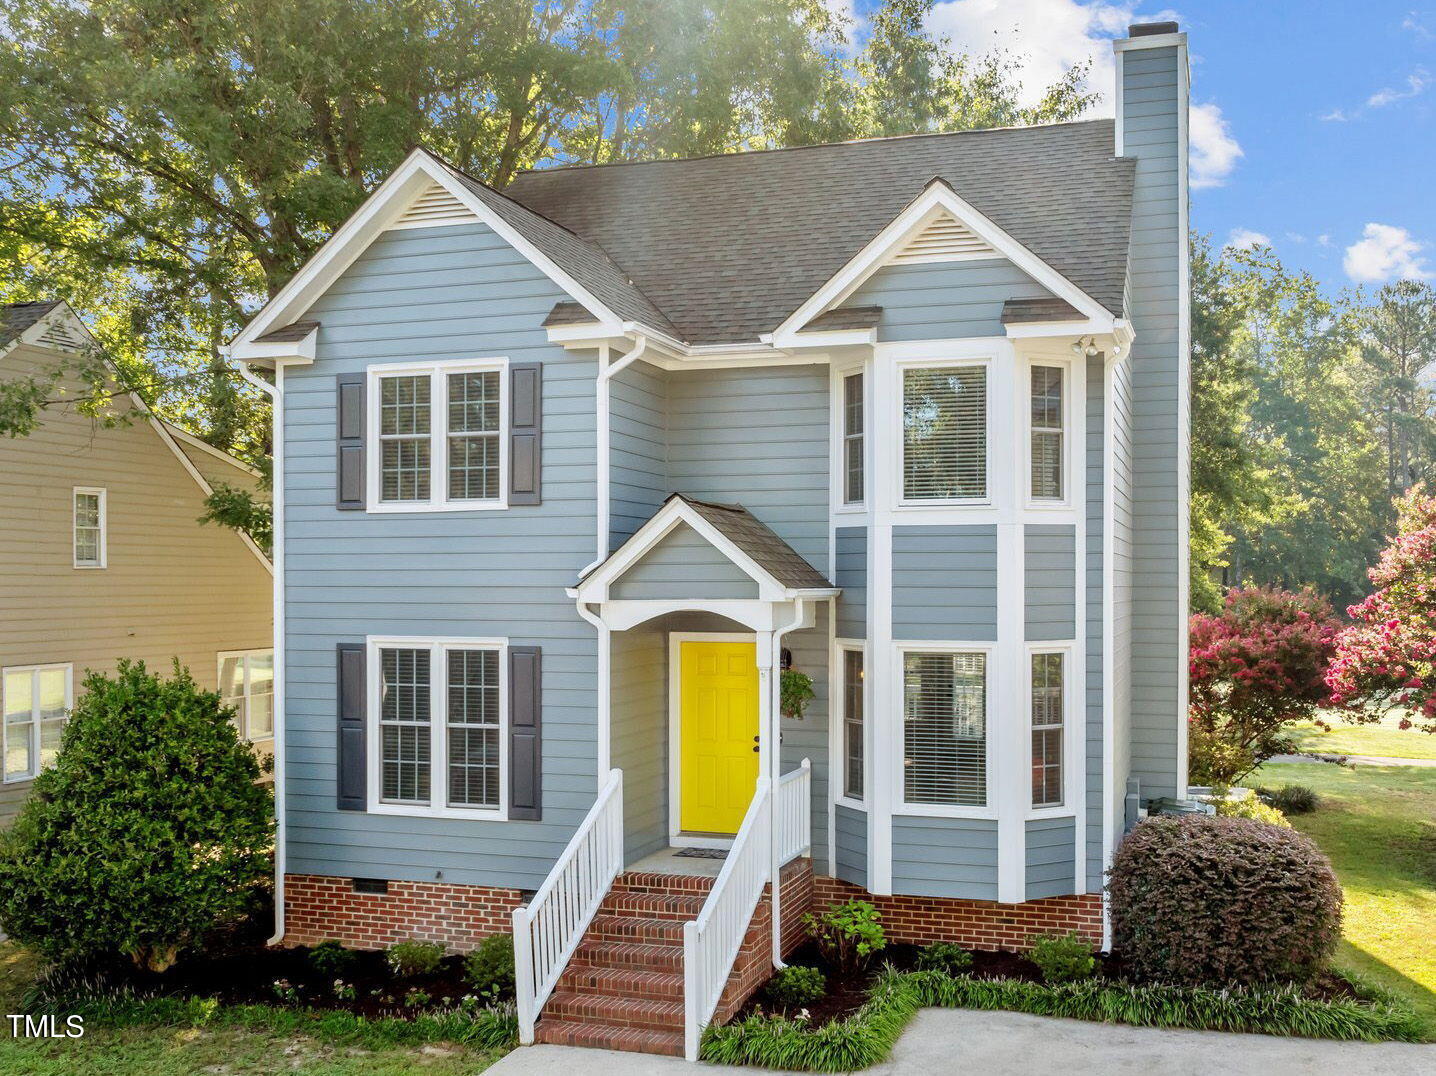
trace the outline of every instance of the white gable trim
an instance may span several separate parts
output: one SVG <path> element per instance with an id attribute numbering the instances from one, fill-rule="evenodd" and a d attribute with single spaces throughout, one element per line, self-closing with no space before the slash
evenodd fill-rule
<path id="1" fill-rule="evenodd" d="M 67 301 L 61 300 L 58 305 L 13 339 L 0 348 L 0 358 L 23 345 L 51 351 L 70 351 L 44 339 L 47 334 L 56 329 L 65 330 L 78 337 L 81 345 L 99 348 L 99 343 L 85 324 L 72 309 Z"/>
<path id="2" fill-rule="evenodd" d="M 1072 305 L 1094 322 L 1110 326 L 1114 317 L 1100 304 L 972 206 L 944 182 L 932 182 L 927 189 L 775 330 L 770 341 L 777 347 L 793 346 L 795 337 L 810 320 L 849 297 L 869 277 L 942 213 L 950 214 L 1000 254 L 1056 295 Z"/>
<path id="3" fill-rule="evenodd" d="M 230 345 L 229 353 L 240 361 L 273 360 L 273 346 L 255 345 L 257 338 L 297 320 L 319 299 L 333 282 L 434 183 L 442 187 L 589 312 L 610 331 L 621 331 L 621 320 L 585 288 L 518 233 L 472 193 L 438 159 L 422 149 L 415 149 L 275 296 L 255 315 Z"/>

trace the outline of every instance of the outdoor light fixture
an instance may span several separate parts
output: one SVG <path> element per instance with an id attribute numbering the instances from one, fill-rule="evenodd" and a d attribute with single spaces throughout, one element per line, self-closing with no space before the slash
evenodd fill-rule
<path id="1" fill-rule="evenodd" d="M 1095 342 L 1095 338 L 1091 336 L 1076 339 L 1070 347 L 1075 354 L 1084 355 L 1089 358 L 1097 357 L 1101 352 Z"/>

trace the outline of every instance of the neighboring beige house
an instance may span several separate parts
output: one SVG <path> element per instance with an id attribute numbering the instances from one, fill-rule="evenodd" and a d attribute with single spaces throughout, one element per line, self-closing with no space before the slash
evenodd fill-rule
<path id="1" fill-rule="evenodd" d="M 0 773 L 0 825 L 16 813 L 37 772 L 53 758 L 65 720 L 87 670 L 111 671 L 121 657 L 143 659 L 153 669 L 168 670 L 176 657 L 206 688 L 218 688 L 238 711 L 241 731 L 264 754 L 272 753 L 272 568 L 254 542 L 230 529 L 197 522 L 213 484 L 252 485 L 258 477 L 242 463 L 147 414 L 108 430 L 66 405 L 45 410 L 41 426 L 27 436 L 0 439 L 0 703 L 3 708 L 3 766 Z M 0 383 L 53 369 L 56 363 L 96 345 L 85 326 L 63 301 L 0 305 Z"/>

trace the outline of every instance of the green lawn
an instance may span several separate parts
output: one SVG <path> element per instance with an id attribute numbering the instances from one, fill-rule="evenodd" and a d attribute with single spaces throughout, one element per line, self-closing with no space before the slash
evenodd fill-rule
<path id="1" fill-rule="evenodd" d="M 1389 715 L 1378 724 L 1356 725 L 1343 722 L 1338 714 L 1329 715 L 1331 730 L 1325 733 L 1313 724 L 1303 723 L 1292 727 L 1302 751 L 1322 753 L 1403 758 L 1436 759 L 1436 735 L 1414 730 L 1401 730 L 1398 726 L 1399 717 Z"/>
<path id="2" fill-rule="evenodd" d="M 307 1076 L 471 1076 L 488 1067 L 501 1053 L 448 1044 L 370 1049 L 327 1043 L 311 1037 L 273 1034 L 239 1028 L 88 1028 L 83 1039 L 44 1041 L 11 1039 L 9 1020 L 0 1020 L 0 1073 L 33 1076 L 270 1076 L 279 1072 Z M 13 945 L 0 944 L 0 1015 L 18 1011 L 18 1000 L 35 974 L 34 960 Z"/>
<path id="3" fill-rule="evenodd" d="M 1436 1038 L 1436 767 L 1368 766 L 1343 767 L 1328 763 L 1267 764 L 1248 782 L 1271 787 L 1289 783 L 1310 786 L 1324 798 L 1317 812 L 1290 818 L 1294 825 L 1314 838 L 1331 858 L 1346 895 L 1344 934 L 1337 963 L 1405 997 L 1426 1019 L 1432 1036 Z"/>

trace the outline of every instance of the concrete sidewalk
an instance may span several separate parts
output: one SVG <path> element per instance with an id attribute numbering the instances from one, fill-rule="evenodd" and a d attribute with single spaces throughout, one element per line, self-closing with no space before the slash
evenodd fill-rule
<path id="1" fill-rule="evenodd" d="M 899 1040 L 889 1061 L 866 1071 L 874 1076 L 929 1076 L 946 1073 L 971 1073 L 977 1076 L 1038 1076 L 1049 1073 L 1071 1076 L 1187 1076 L 1210 1072 L 1233 1076 L 1426 1076 L 1436 1073 L 1436 1045 L 1348 1043 L 1207 1032 L 1162 1030 L 1041 1017 L 1015 1013 L 922 1009 Z M 491 1076 L 549 1076 L 558 1072 L 575 1076 L 681 1076 L 698 1068 L 714 1072 L 726 1066 L 694 1065 L 672 1058 L 555 1046 L 534 1046 L 515 1050 L 486 1071 Z"/>

